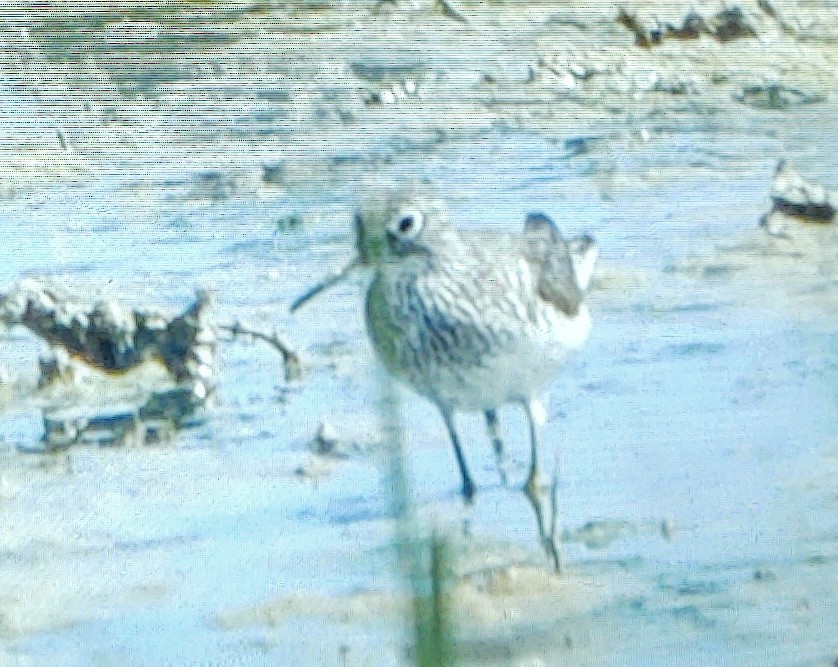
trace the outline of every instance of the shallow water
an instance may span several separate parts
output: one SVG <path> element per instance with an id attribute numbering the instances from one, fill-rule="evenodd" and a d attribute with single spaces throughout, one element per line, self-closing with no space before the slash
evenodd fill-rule
<path id="1" fill-rule="evenodd" d="M 518 229 L 527 210 L 552 213 L 566 232 L 592 231 L 602 248 L 601 269 L 590 300 L 595 325 L 589 343 L 555 382 L 545 443 L 561 457 L 561 501 L 569 576 L 598 582 L 607 590 L 590 613 L 564 623 L 578 651 L 545 650 L 547 664 L 574 664 L 594 656 L 598 664 L 826 664 L 838 632 L 834 603 L 838 538 L 835 499 L 829 483 L 838 445 L 838 331 L 832 314 L 811 301 L 789 308 L 806 285 L 792 275 L 775 281 L 770 256 L 726 253 L 718 244 L 754 239 L 777 156 L 829 127 L 815 112 L 791 130 L 756 124 L 747 138 L 723 131 L 662 133 L 646 144 L 603 137 L 589 154 L 525 134 L 492 134 L 479 143 L 451 145 L 396 162 L 389 171 L 429 176 L 450 191 L 452 215 L 465 228 Z M 80 450 L 45 460 L 15 450 L 39 437 L 38 401 L 28 395 L 2 405 L 0 439 L 4 526 L 0 531 L 0 664 L 219 664 L 396 664 L 404 659 L 405 629 L 397 615 L 345 621 L 338 613 L 291 611 L 279 620 L 221 624 L 218 615 L 295 595 L 339 601 L 360 591 L 399 591 L 379 436 L 377 369 L 362 330 L 362 281 L 337 288 L 291 318 L 286 309 L 292 298 L 351 253 L 349 221 L 354 192 L 348 184 L 318 196 L 262 194 L 219 201 L 185 199 L 164 173 L 154 180 L 129 172 L 85 186 L 0 203 L 0 286 L 24 275 L 50 274 L 69 289 L 180 309 L 199 285 L 216 289 L 218 316 L 284 331 L 307 352 L 309 371 L 302 385 L 286 388 L 276 356 L 259 346 L 225 345 L 218 405 L 205 425 L 183 432 L 169 447 L 137 450 Z M 410 485 L 421 512 L 453 526 L 461 515 L 457 473 L 441 420 L 430 404 L 403 394 Z M 510 544 L 540 563 L 531 516 L 520 494 L 499 488 L 488 441 L 477 418 L 462 417 L 467 455 L 482 492 L 469 519 L 477 543 Z M 20 331 L 5 335 L 0 361 L 17 378 L 33 381 L 39 344 Z M 306 445 L 324 418 L 360 447 L 347 458 L 314 458 Z M 838 184 L 838 138 L 829 132 L 812 150 L 813 178 Z M 501 414 L 519 477 L 526 463 L 523 417 L 510 407 Z M 280 216 L 301 211 L 308 215 L 302 228 L 276 232 Z M 600 527 L 605 538 L 584 545 L 588 522 Z M 678 268 L 685 258 L 711 269 L 696 274 Z"/>

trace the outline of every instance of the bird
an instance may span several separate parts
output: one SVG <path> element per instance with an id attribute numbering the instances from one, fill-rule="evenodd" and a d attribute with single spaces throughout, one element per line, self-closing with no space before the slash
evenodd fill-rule
<path id="1" fill-rule="evenodd" d="M 590 333 L 591 319 L 585 300 L 598 254 L 597 243 L 588 235 L 565 240 L 553 220 L 541 211 L 527 214 L 522 234 L 456 228 L 451 222 L 445 202 L 431 186 L 415 183 L 377 191 L 363 200 L 354 218 L 357 254 L 346 266 L 299 297 L 291 306 L 292 313 L 323 290 L 339 282 L 361 267 L 371 268 L 374 274 L 366 295 L 365 321 L 373 348 L 390 375 L 436 405 L 445 423 L 462 479 L 461 493 L 466 503 L 472 503 L 476 490 L 455 425 L 455 413 L 482 412 L 501 472 L 502 482 L 506 485 L 503 444 L 497 411 L 508 403 L 523 406 L 529 426 L 530 466 L 523 490 L 535 510 L 539 534 L 558 571 L 561 563 L 555 541 L 555 501 L 551 534 L 545 525 L 542 492 L 544 488 L 539 459 L 549 387 L 569 352 L 582 346 Z"/>

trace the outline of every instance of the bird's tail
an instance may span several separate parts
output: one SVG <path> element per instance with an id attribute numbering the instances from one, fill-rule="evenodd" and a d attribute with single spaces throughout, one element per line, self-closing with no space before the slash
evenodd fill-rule
<path id="1" fill-rule="evenodd" d="M 585 292 L 589 286 L 598 255 L 598 247 L 594 239 L 588 234 L 568 240 L 568 248 L 572 264 L 576 284 L 582 292 Z"/>

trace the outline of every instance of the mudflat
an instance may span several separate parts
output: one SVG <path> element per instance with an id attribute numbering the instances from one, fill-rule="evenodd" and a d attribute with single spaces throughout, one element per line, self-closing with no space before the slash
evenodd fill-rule
<path id="1" fill-rule="evenodd" d="M 545 455 L 561 460 L 560 500 L 566 573 L 553 578 L 534 537 L 530 512 L 520 494 L 500 487 L 489 442 L 478 417 L 461 419 L 465 451 L 480 491 L 468 514 L 457 497 L 457 469 L 435 408 L 408 393 L 400 394 L 408 488 L 420 529 L 449 535 L 448 609 L 459 662 L 478 665 L 832 665 L 838 657 L 838 504 L 833 483 L 838 472 L 838 226 L 783 215 L 776 227 L 762 227 L 777 163 L 785 159 L 813 182 L 838 190 L 837 7 L 826 1 L 559 3 L 419 2 L 193 2 L 150 9 L 140 3 L 8 3 L 0 18 L 0 211 L 0 294 L 31 275 L 83 297 L 181 310 L 200 286 L 214 291 L 216 316 L 280 328 L 303 350 L 307 372 L 299 383 L 286 383 L 277 356 L 259 347 L 224 346 L 215 405 L 205 420 L 155 447 L 73 447 L 59 453 L 36 453 L 46 411 L 129 402 L 166 379 L 155 365 L 119 379 L 81 368 L 74 383 L 38 388 L 38 359 L 46 346 L 20 326 L 0 333 L 0 665 L 185 664 L 411 665 L 410 597 L 400 569 L 382 429 L 383 380 L 363 330 L 363 281 L 337 288 L 292 317 L 287 310 L 293 299 L 352 253 L 351 220 L 358 187 L 378 178 L 428 178 L 445 192 L 454 222 L 463 229 L 519 230 L 528 211 L 545 211 L 568 233 L 591 232 L 602 250 L 589 299 L 594 325 L 588 344 L 555 380 L 545 436 Z M 523 481 L 528 460 L 524 416 L 511 409 L 501 412 L 516 477 Z"/>

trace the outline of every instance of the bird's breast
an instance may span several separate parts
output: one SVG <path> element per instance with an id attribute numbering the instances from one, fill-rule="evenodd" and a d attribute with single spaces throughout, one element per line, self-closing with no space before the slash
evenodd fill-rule
<path id="1" fill-rule="evenodd" d="M 480 410 L 527 398 L 550 382 L 569 350 L 581 346 L 590 331 L 590 318 L 584 306 L 575 317 L 569 318 L 524 292 L 501 285 L 493 293 L 492 286 L 468 281 L 466 272 L 458 276 L 378 271 L 369 289 L 366 302 L 366 322 L 372 344 L 388 371 L 421 394 L 440 404 L 459 410 Z"/>

